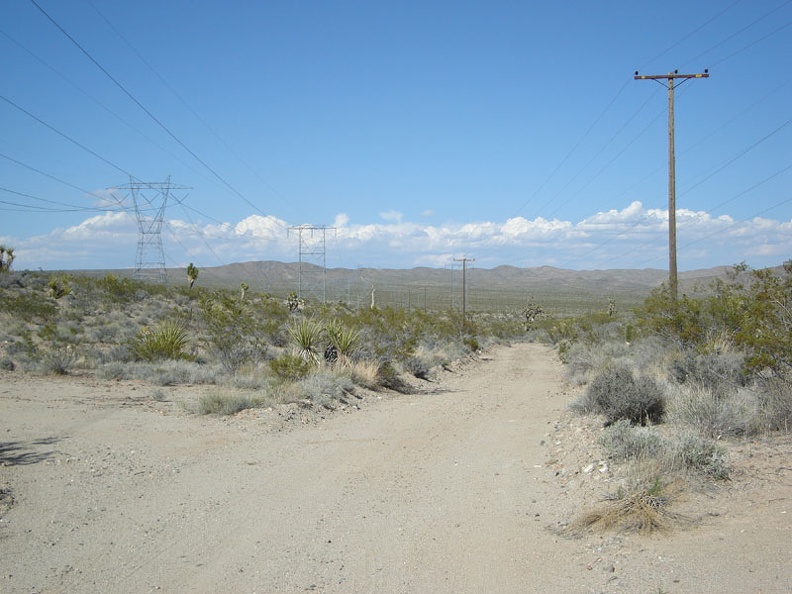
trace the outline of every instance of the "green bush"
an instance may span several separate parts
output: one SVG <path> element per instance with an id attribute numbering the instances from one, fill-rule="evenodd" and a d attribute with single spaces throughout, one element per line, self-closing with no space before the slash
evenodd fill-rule
<path id="1" fill-rule="evenodd" d="M 718 391 L 728 391 L 746 384 L 746 377 L 743 371 L 745 360 L 745 356 L 737 352 L 731 351 L 720 353 L 701 353 L 688 350 L 683 355 L 672 362 L 670 373 L 672 379 L 681 384 L 693 384 Z"/>
<path id="2" fill-rule="evenodd" d="M 203 326 L 204 336 L 203 342 L 228 372 L 234 374 L 244 365 L 254 360 L 263 358 L 266 352 L 266 347 L 259 333 L 259 327 L 250 303 L 240 301 L 228 294 L 217 293 L 213 296 L 203 296 L 200 305 L 200 318 Z"/>
<path id="3" fill-rule="evenodd" d="M 606 425 L 610 425 L 621 419 L 644 425 L 648 422 L 657 423 L 662 422 L 665 411 L 665 398 L 661 388 L 657 382 L 647 377 L 636 378 L 632 371 L 625 367 L 617 366 L 606 369 L 594 378 L 587 391 L 587 397 L 594 411 L 606 416 Z"/>
<path id="4" fill-rule="evenodd" d="M 56 318 L 58 311 L 55 301 L 40 293 L 24 291 L 5 291 L 0 291 L 0 312 L 13 318 L 28 322 L 46 322 L 54 320 Z"/>
<path id="5" fill-rule="evenodd" d="M 678 342 L 684 349 L 710 353 L 711 337 L 715 336 L 741 350 L 745 357 L 745 371 L 757 373 L 767 369 L 778 375 L 792 374 L 792 260 L 785 263 L 782 272 L 771 269 L 751 270 L 745 265 L 736 266 L 725 279 L 716 279 L 707 290 L 692 296 L 684 295 L 675 301 L 665 285 L 653 291 L 638 312 L 638 320 L 643 327 Z"/>
<path id="6" fill-rule="evenodd" d="M 296 355 L 287 353 L 269 361 L 269 366 L 271 370 L 279 379 L 287 381 L 296 381 L 305 377 L 309 374 L 314 367 L 312 363 Z"/>

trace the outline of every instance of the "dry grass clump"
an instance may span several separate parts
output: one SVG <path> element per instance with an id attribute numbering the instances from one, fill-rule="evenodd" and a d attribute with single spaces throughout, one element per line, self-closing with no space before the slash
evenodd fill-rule
<path id="1" fill-rule="evenodd" d="M 675 480 L 668 482 L 656 476 L 651 483 L 639 483 L 627 488 L 621 488 L 615 493 L 607 495 L 601 505 L 581 515 L 570 527 L 574 532 L 601 532 L 605 531 L 632 532 L 641 534 L 666 533 L 681 521 L 685 521 L 684 517 L 671 511 L 671 504 L 678 499 L 683 491 L 682 481 Z"/>
<path id="2" fill-rule="evenodd" d="M 379 386 L 379 380 L 378 376 L 379 366 L 378 362 L 365 360 L 357 361 L 348 360 L 343 363 L 343 367 L 347 370 L 352 381 L 356 385 L 369 390 L 376 390 Z"/>
<path id="3" fill-rule="evenodd" d="M 231 392 L 212 391 L 201 395 L 195 403 L 188 409 L 197 414 L 204 415 L 213 415 L 226 416 L 233 415 L 247 409 L 259 407 L 263 405 L 263 400 L 250 394 Z"/>

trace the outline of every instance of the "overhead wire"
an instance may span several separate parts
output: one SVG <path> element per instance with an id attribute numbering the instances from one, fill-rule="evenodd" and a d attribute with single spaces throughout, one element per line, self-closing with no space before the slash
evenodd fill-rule
<path id="1" fill-rule="evenodd" d="M 20 166 L 28 169 L 41 175 L 49 178 L 62 184 L 84 193 L 100 200 L 106 201 L 108 198 L 75 185 L 54 175 L 47 173 L 37 168 L 13 158 L 3 153 L 0 153 L 0 157 L 5 159 Z M 113 200 L 117 205 L 121 206 L 121 201 L 117 200 Z"/>
<path id="2" fill-rule="evenodd" d="M 760 17 L 752 21 L 732 34 L 728 36 L 713 46 L 712 46 L 705 51 L 690 59 L 687 63 L 699 62 L 703 57 L 731 40 L 737 36 L 760 22 L 792 2 L 792 0 L 787 0 L 776 7 L 765 13 Z M 715 62 L 710 66 L 716 66 L 730 57 L 728 56 Z"/>
<path id="3" fill-rule="evenodd" d="M 513 216 L 517 216 L 544 188 L 550 181 L 566 163 L 577 150 L 583 142 L 610 109 L 629 84 L 630 80 L 628 78 L 625 82 L 606 106 L 599 114 L 566 155 L 536 189 L 524 204 L 518 208 Z"/>
<path id="4" fill-rule="evenodd" d="M 124 174 L 129 178 L 136 179 L 134 175 L 127 171 L 122 167 L 104 157 L 95 151 L 89 148 L 65 133 L 59 130 L 52 125 L 22 107 L 15 102 L 4 95 L 0 95 L 0 100 L 4 101 L 16 109 L 63 138 L 107 164 Z"/>
<path id="5" fill-rule="evenodd" d="M 0 203 L 7 204 L 19 207 L 14 211 L 23 211 L 26 209 L 34 211 L 57 213 L 70 212 L 121 212 L 115 208 L 109 208 L 81 206 L 44 198 L 0 186 L 0 190 L 8 193 L 46 203 L 60 206 L 63 208 L 50 208 L 27 204 L 12 203 L 7 201 L 0 200 Z"/>
<path id="6" fill-rule="evenodd" d="M 148 142 L 160 149 L 165 154 L 174 159 L 195 173 L 214 183 L 217 181 L 209 177 L 189 163 L 139 129 L 119 114 L 111 109 L 101 101 L 70 78 L 54 67 L 24 44 L 4 30 L 0 29 L 0 33 L 9 40 L 58 77 L 127 127 L 139 135 Z"/>
<path id="7" fill-rule="evenodd" d="M 792 120 L 788 120 L 773 131 L 726 162 L 710 173 L 703 179 L 692 186 L 685 189 L 686 192 L 691 190 L 727 167 L 741 156 L 745 154 L 787 126 Z M 791 23 L 786 23 L 757 39 L 717 61 L 715 64 L 719 64 L 729 59 L 777 33 L 787 27 Z M 620 237 L 625 235 L 641 223 L 637 222 L 610 238 L 586 252 L 581 256 L 569 259 L 568 262 L 578 261 L 583 258 L 599 250 L 608 245 Z M 778 86 L 764 96 L 753 104 L 729 120 L 727 124 L 722 125 L 717 129 L 719 130 L 735 120 L 768 97 L 789 82 L 788 81 Z M 782 5 L 758 18 L 748 25 L 740 30 L 741 31 L 762 20 L 778 9 L 792 2 L 792 0 L 786 0 Z M 735 2 L 726 9 L 729 9 L 734 6 L 738 2 Z M 709 54 L 709 49 L 700 55 Z M 619 259 L 627 254 L 623 254 L 614 259 Z M 733 38 L 736 35 L 732 34 L 729 39 Z M 724 44 L 720 42 L 716 46 L 720 46 Z M 705 139 L 715 133 L 715 132 L 709 134 Z M 731 202 L 734 198 L 723 204 Z M 699 143 L 705 141 L 702 138 Z M 712 18 L 707 22 L 712 22 Z M 675 47 L 678 43 L 671 47 Z M 683 191 L 680 195 L 684 195 Z"/>
<path id="8" fill-rule="evenodd" d="M 785 86 L 792 82 L 792 77 L 780 84 L 731 118 L 703 137 L 677 154 L 685 154 L 692 150 L 737 119 L 759 105 L 765 100 Z M 578 256 L 565 260 L 566 264 L 580 260 L 605 247 L 627 234 L 642 222 L 638 221 L 627 227 L 623 230 Z M 614 197 L 618 198 L 624 195 L 632 188 L 643 183 L 647 179 L 665 167 L 660 166 Z M 695 184 L 679 192 L 678 196 L 682 197 L 699 184 Z M 737 197 L 710 208 L 713 212 L 731 202 Z M 768 134 L 768 138 L 790 123 L 788 120 L 785 124 Z M 705 179 L 713 176 L 718 171 L 726 167 L 726 165 L 707 175 Z M 746 153 L 751 149 L 747 149 L 730 160 L 729 163 L 738 158 L 742 153 Z M 759 139 L 754 145 L 760 144 L 763 139 Z M 684 227 L 683 223 L 677 227 Z"/>
<path id="9" fill-rule="evenodd" d="M 261 182 L 281 201 L 286 202 L 270 182 L 250 166 L 246 160 L 242 158 L 216 130 L 211 126 L 205 120 L 170 83 L 137 49 L 105 15 L 96 6 L 91 0 L 85 0 L 104 22 L 125 44 L 137 57 L 158 79 L 169 91 L 223 146 L 230 154 Z"/>
<path id="10" fill-rule="evenodd" d="M 251 201 L 232 185 L 203 159 L 191 149 L 130 91 L 115 77 L 89 52 L 72 36 L 46 11 L 34 0 L 29 1 L 76 47 L 110 80 L 134 103 L 169 136 L 213 175 L 229 190 L 262 215 L 267 215 L 256 204 Z"/>
<path id="11" fill-rule="evenodd" d="M 617 99 L 632 81 L 631 77 L 626 81 L 613 98 L 567 154 L 550 174 L 534 192 L 525 204 L 518 209 L 518 213 L 523 210 L 528 203 L 534 199 L 556 174 L 578 148 L 596 125 L 613 105 Z M 734 0 L 732 3 L 711 17 L 699 26 L 651 59 L 650 63 L 658 59 L 688 39 L 694 36 L 708 25 L 739 4 L 743 0 Z M 540 212 L 566 189 L 574 179 L 578 177 L 613 141 L 618 134 L 617 131 L 605 144 L 589 162 L 573 176 L 571 180 L 558 192 L 544 203 L 540 210 Z M 621 127 L 624 128 L 640 113 L 640 109 Z M 568 203 L 574 196 L 564 203 Z"/>

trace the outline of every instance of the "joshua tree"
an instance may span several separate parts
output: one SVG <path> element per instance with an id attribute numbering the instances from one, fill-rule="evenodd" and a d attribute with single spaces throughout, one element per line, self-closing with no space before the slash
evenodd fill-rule
<path id="1" fill-rule="evenodd" d="M 188 290 L 191 290 L 198 276 L 199 272 L 198 268 L 193 265 L 191 262 L 187 267 Z"/>
<path id="2" fill-rule="evenodd" d="M 525 325 L 526 331 L 530 331 L 532 328 L 538 317 L 545 313 L 542 307 L 533 302 L 529 302 L 527 306 L 522 309 L 522 314 L 525 319 Z"/>
<path id="3" fill-rule="evenodd" d="M 249 285 L 247 283 L 243 282 L 240 285 L 240 301 L 244 301 L 245 299 L 246 294 L 249 289 Z"/>
<path id="4" fill-rule="evenodd" d="M 5 245 L 0 245 L 0 273 L 10 271 L 14 258 L 14 248 L 10 247 L 6 247 Z"/>

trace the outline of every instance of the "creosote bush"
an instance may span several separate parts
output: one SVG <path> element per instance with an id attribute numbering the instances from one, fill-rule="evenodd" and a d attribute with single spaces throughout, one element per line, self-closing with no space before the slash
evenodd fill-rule
<path id="1" fill-rule="evenodd" d="M 606 425 L 610 425 L 621 419 L 642 425 L 662 422 L 665 411 L 665 398 L 662 389 L 656 381 L 648 377 L 636 377 L 632 370 L 621 366 L 616 366 L 602 371 L 589 385 L 586 397 L 593 411 L 606 417 Z"/>
<path id="2" fill-rule="evenodd" d="M 269 361 L 269 367 L 276 377 L 285 381 L 297 381 L 307 376 L 315 368 L 315 364 L 295 354 L 287 353 Z"/>

